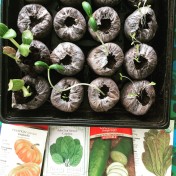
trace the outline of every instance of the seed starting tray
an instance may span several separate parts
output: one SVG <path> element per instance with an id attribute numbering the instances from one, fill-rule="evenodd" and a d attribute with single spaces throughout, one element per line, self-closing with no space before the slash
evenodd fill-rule
<path id="1" fill-rule="evenodd" d="M 81 126 L 99 126 L 114 127 L 147 128 L 165 128 L 169 126 L 170 116 L 171 81 L 172 71 L 173 38 L 174 18 L 174 14 L 175 0 L 159 0 L 154 2 L 152 8 L 155 12 L 158 24 L 158 29 L 156 34 L 152 41 L 147 44 L 151 45 L 155 50 L 158 57 L 158 63 L 155 71 L 145 80 L 156 82 L 155 90 L 156 92 L 156 101 L 147 114 L 142 116 L 135 116 L 127 112 L 122 106 L 119 101 L 116 106 L 107 112 L 101 113 L 94 112 L 90 107 L 87 96 L 87 87 L 84 87 L 84 99 L 80 107 L 76 112 L 68 113 L 62 112 L 52 106 L 49 99 L 43 106 L 35 110 L 19 110 L 11 108 L 11 92 L 8 92 L 8 83 L 10 79 L 22 78 L 23 74 L 19 69 L 15 62 L 8 58 L 0 52 L 0 107 L 1 121 L 5 123 L 18 124 L 16 123 L 33 124 L 62 125 Z M 17 31 L 17 41 L 21 42 L 21 34 L 17 27 L 17 20 L 18 14 L 21 9 L 26 3 L 22 0 L 2 0 L 1 9 L 2 14 L 1 21 Z M 132 13 L 135 9 L 126 4 L 128 3 L 122 0 L 117 7 L 113 7 L 117 12 L 121 20 L 121 30 L 116 39 L 111 41 L 118 44 L 122 49 L 124 53 L 131 47 L 131 42 L 125 37 L 123 29 L 125 19 Z M 82 49 L 86 58 L 90 50 L 101 44 L 92 39 L 87 29 L 85 36 L 80 40 L 74 43 Z M 86 63 L 84 69 L 74 77 L 78 78 L 81 82 L 85 82 L 89 83 L 97 77 Z M 51 52 L 59 43 L 63 42 L 57 36 L 53 28 L 49 36 L 41 41 L 47 45 Z M 55 0 L 51 0 L 48 5 L 44 5 L 52 15 L 53 19 L 56 13 L 62 8 L 62 4 Z M 124 83 L 119 81 L 119 72 L 110 77 L 118 84 L 120 91 Z M 51 74 L 57 74 L 57 79 L 53 78 L 52 79 L 55 83 L 65 76 L 55 73 Z M 83 14 L 87 23 L 87 18 L 85 13 L 81 7 L 76 8 Z M 11 45 L 3 39 L 1 48 L 6 45 Z M 94 12 L 97 8 L 93 8 Z"/>

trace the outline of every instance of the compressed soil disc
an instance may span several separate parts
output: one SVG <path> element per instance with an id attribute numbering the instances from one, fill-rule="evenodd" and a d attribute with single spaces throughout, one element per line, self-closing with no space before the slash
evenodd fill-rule
<path id="1" fill-rule="evenodd" d="M 53 88 L 50 99 L 53 106 L 58 109 L 65 112 L 72 112 L 76 111 L 79 107 L 83 100 L 84 92 L 83 86 L 80 85 L 72 88 L 68 91 L 62 92 L 61 91 L 69 87 L 80 83 L 77 79 L 70 77 L 66 77 L 68 78 L 64 78 L 61 80 L 54 86 L 56 88 Z"/>
<path id="2" fill-rule="evenodd" d="M 37 4 L 31 4 L 24 6 L 19 13 L 17 23 L 17 25 L 21 33 L 27 29 L 31 31 L 34 36 L 35 39 L 40 39 L 45 37 L 48 35 L 52 28 L 52 17 L 48 11 L 44 6 Z"/>
<path id="3" fill-rule="evenodd" d="M 101 76 L 111 76 L 119 69 L 122 64 L 124 60 L 124 55 L 122 50 L 117 44 L 113 43 L 106 43 L 105 45 L 101 45 L 93 49 L 90 53 L 87 59 L 87 61 L 89 65 L 95 73 Z M 108 55 L 106 54 L 106 50 L 108 51 Z"/>
<path id="4" fill-rule="evenodd" d="M 101 95 L 99 91 L 93 87 L 89 87 L 88 90 L 88 95 L 89 103 L 92 109 L 96 112 L 105 112 L 109 110 L 115 106 L 119 100 L 120 98 L 120 93 L 118 87 L 114 81 L 112 79 L 108 78 L 101 78 L 103 77 L 93 80 L 90 84 L 93 86 L 97 87 L 102 90 L 105 95 Z"/>
<path id="5" fill-rule="evenodd" d="M 81 39 L 84 35 L 86 31 L 86 23 L 85 19 L 81 13 L 76 9 L 71 7 L 66 7 L 64 8 L 63 8 L 55 15 L 54 20 L 54 29 L 56 33 L 59 37 L 65 41 L 77 41 Z"/>
<path id="6" fill-rule="evenodd" d="M 121 92 L 121 102 L 125 109 L 129 112 L 135 115 L 140 116 L 146 114 L 149 110 L 153 104 L 155 100 L 155 90 L 153 86 L 149 85 L 150 83 L 149 81 L 143 80 L 141 81 L 135 81 L 132 83 L 127 83 L 123 88 Z"/>

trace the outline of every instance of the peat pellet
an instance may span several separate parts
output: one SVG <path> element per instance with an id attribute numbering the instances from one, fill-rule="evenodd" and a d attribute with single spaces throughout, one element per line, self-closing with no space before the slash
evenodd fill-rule
<path id="1" fill-rule="evenodd" d="M 21 33 L 27 29 L 31 31 L 34 36 L 35 39 L 40 39 L 45 37 L 48 35 L 52 28 L 52 17 L 48 11 L 45 7 L 39 4 L 31 4 L 24 6 L 20 11 L 18 16 L 17 25 Z"/>
<path id="2" fill-rule="evenodd" d="M 92 109 L 96 112 L 105 112 L 111 109 L 116 105 L 120 98 L 120 93 L 118 87 L 114 81 L 112 80 L 113 79 L 100 77 L 94 80 L 89 84 L 93 85 L 89 87 L 88 90 L 88 95 L 89 103 Z M 96 88 L 99 88 L 104 94 L 103 96 Z"/>
<path id="3" fill-rule="evenodd" d="M 81 12 L 74 8 L 70 7 L 66 7 L 64 8 L 63 8 L 55 15 L 54 20 L 54 24 L 53 22 L 54 28 L 54 29 L 56 33 L 59 37 L 65 41 L 77 41 L 81 39 L 84 35 L 86 31 L 86 23 L 85 19 L 81 13 Z"/>

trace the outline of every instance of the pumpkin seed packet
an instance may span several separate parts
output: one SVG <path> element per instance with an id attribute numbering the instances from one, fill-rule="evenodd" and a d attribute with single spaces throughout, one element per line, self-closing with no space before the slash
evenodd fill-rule
<path id="1" fill-rule="evenodd" d="M 89 127 L 74 127 L 68 126 L 70 127 L 60 126 L 50 126 L 47 140 L 45 160 L 44 163 L 44 167 L 43 176 L 88 176 L 88 171 L 89 151 L 89 146 L 90 138 Z"/>
<path id="2" fill-rule="evenodd" d="M 2 176 L 26 175 L 39 176 L 41 175 L 41 171 L 43 160 L 44 151 L 46 143 L 47 134 L 48 130 L 38 129 L 26 126 L 16 125 L 4 124 L 3 122 L 1 130 L 0 151 L 0 172 Z"/>
<path id="3" fill-rule="evenodd" d="M 133 129 L 133 138 L 134 152 L 135 164 L 136 176 L 171 176 L 172 160 L 173 141 L 174 127 L 174 120 L 170 120 L 170 124 L 169 128 L 165 129 Z"/>

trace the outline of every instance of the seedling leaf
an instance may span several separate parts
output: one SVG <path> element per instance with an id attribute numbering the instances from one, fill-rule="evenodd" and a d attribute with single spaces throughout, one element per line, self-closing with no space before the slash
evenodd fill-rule
<path id="1" fill-rule="evenodd" d="M 64 70 L 64 66 L 57 64 L 51 64 L 53 65 L 49 66 L 49 69 L 52 69 L 58 71 L 58 70 L 63 71 Z"/>
<path id="2" fill-rule="evenodd" d="M 96 32 L 98 30 L 98 26 L 96 21 L 94 17 L 90 17 L 88 22 L 90 27 L 91 27 L 94 32 Z"/>
<path id="3" fill-rule="evenodd" d="M 149 82 L 149 86 L 155 86 L 157 84 L 155 82 L 151 82 L 150 84 Z"/>
<path id="4" fill-rule="evenodd" d="M 30 49 L 30 45 L 25 44 L 21 44 L 19 47 L 19 51 L 22 56 L 27 57 L 28 56 L 30 52 L 29 47 Z"/>
<path id="5" fill-rule="evenodd" d="M 37 61 L 33 64 L 36 66 L 44 67 L 44 68 L 48 69 L 49 68 L 48 64 L 44 63 L 46 62 L 41 61 Z"/>
<path id="6" fill-rule="evenodd" d="M 123 76 L 120 72 L 119 74 L 120 76 L 120 80 L 123 80 Z"/>
<path id="7" fill-rule="evenodd" d="M 17 36 L 16 32 L 12 29 L 10 29 L 1 37 L 4 39 L 8 39 L 15 38 Z"/>
<path id="8" fill-rule="evenodd" d="M 25 30 L 22 34 L 22 42 L 23 44 L 30 45 L 33 40 L 33 35 L 31 31 L 29 30 Z"/>
<path id="9" fill-rule="evenodd" d="M 4 54 L 8 56 L 11 58 L 16 59 L 15 56 L 16 58 L 16 50 L 13 48 L 9 46 L 5 46 L 4 48 L 3 46 L 3 54 Z"/>
<path id="10" fill-rule="evenodd" d="M 90 18 L 92 15 L 92 8 L 90 4 L 88 2 L 84 1 L 83 3 L 82 1 L 82 6 L 84 10 L 88 16 Z"/>
<path id="11" fill-rule="evenodd" d="M 17 91 L 21 90 L 24 85 L 24 80 L 20 79 L 10 79 L 8 86 L 8 91 Z"/>
<path id="12" fill-rule="evenodd" d="M 1 23 L 0 24 L 0 38 L 4 38 L 3 37 L 8 30 L 9 30 L 7 26 L 5 24 Z"/>

